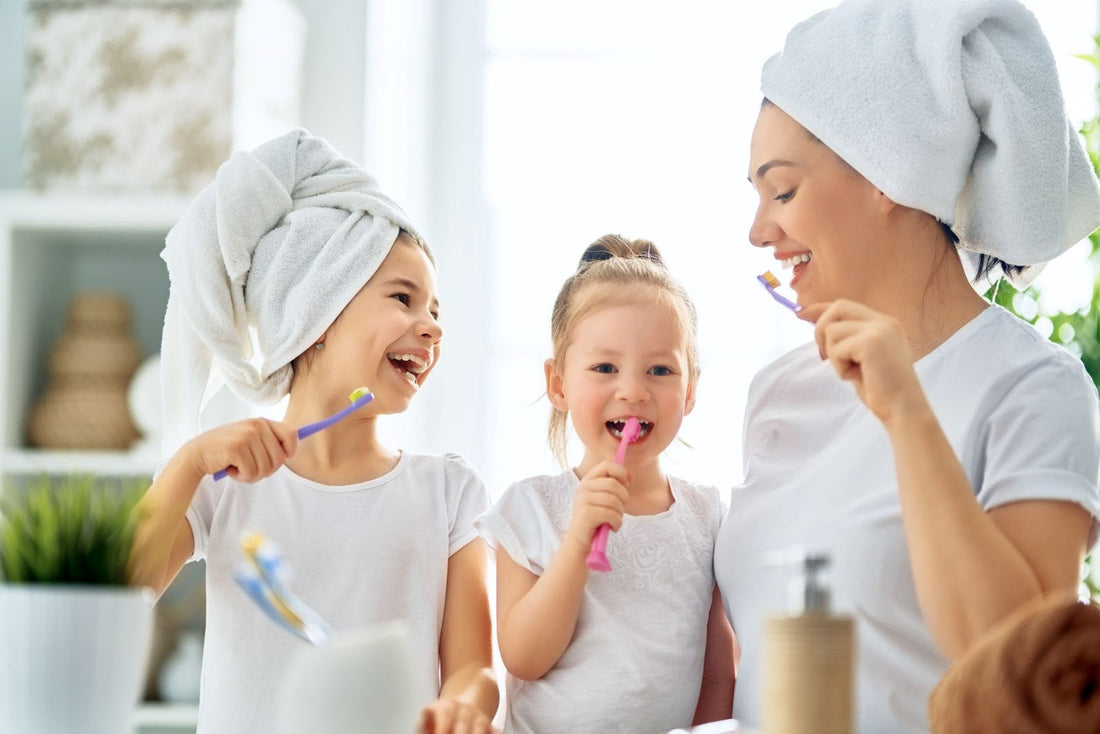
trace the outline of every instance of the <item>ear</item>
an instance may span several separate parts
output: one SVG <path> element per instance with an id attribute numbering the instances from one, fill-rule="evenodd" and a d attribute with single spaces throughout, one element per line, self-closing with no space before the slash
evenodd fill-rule
<path id="1" fill-rule="evenodd" d="M 558 371 L 554 359 L 547 359 L 544 363 L 544 371 L 546 383 L 546 393 L 553 407 L 559 411 L 568 412 L 568 403 L 564 394 L 562 377 Z"/>
<path id="2" fill-rule="evenodd" d="M 687 387 L 684 411 L 685 416 L 690 414 L 693 410 L 695 406 L 695 385 L 693 382 L 689 382 Z"/>

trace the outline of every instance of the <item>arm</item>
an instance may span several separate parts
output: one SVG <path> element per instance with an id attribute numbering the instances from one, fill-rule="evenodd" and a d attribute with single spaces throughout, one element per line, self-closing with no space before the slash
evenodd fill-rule
<path id="1" fill-rule="evenodd" d="M 805 319 L 817 320 L 816 335 L 819 348 L 841 377 L 852 383 L 859 396 L 884 425 L 894 451 L 903 521 L 919 603 L 936 645 L 949 660 L 961 655 L 975 639 L 1022 604 L 1046 594 L 1075 595 L 1080 565 L 1085 553 L 1090 519 L 1088 512 L 1073 503 L 1048 500 L 1017 502 L 987 512 L 976 502 L 974 490 L 932 410 L 916 376 L 906 339 L 896 322 L 858 304 L 842 301 L 806 309 Z"/>
<path id="2" fill-rule="evenodd" d="M 485 577 L 486 563 L 485 548 L 479 540 L 467 544 L 451 556 L 448 565 L 447 585 L 439 651 L 442 683 L 439 698 L 422 711 L 420 730 L 429 734 L 448 734 L 453 731 L 474 734 L 492 731 L 491 722 L 499 703 L 499 692 L 492 666 L 491 625 Z"/>
<path id="3" fill-rule="evenodd" d="M 620 528 L 629 474 L 623 467 L 612 462 L 601 462 L 586 475 L 576 490 L 569 530 L 541 577 L 520 566 L 505 553 L 497 553 L 498 580 L 497 584 L 498 640 L 502 659 L 509 672 L 523 680 L 536 680 L 553 668 L 568 647 L 573 636 L 589 571 L 585 562 L 595 530 L 604 521 L 614 530 Z"/>
<path id="4" fill-rule="evenodd" d="M 262 419 L 250 419 L 213 429 L 189 441 L 172 456 L 137 506 L 138 525 L 130 558 L 130 576 L 132 584 L 151 587 L 157 595 L 161 594 L 194 551 L 194 540 L 186 514 L 201 478 L 228 466 L 230 476 L 245 482 L 251 482 L 272 474 L 297 448 L 297 436 L 295 430 L 283 424 Z"/>
<path id="5" fill-rule="evenodd" d="M 725 614 L 718 586 L 714 587 L 707 628 L 707 640 L 699 700 L 692 724 L 696 725 L 731 718 L 736 676 L 737 647 L 732 628 Z"/>

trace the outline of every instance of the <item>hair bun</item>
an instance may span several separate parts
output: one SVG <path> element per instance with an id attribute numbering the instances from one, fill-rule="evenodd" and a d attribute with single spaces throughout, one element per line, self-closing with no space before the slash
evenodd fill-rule
<path id="1" fill-rule="evenodd" d="M 642 239 L 630 240 L 619 235 L 609 234 L 601 237 L 586 248 L 578 264 L 578 269 L 582 268 L 591 263 L 618 258 L 630 259 L 635 258 L 642 258 L 664 267 L 664 262 L 657 248 L 651 241 Z"/>

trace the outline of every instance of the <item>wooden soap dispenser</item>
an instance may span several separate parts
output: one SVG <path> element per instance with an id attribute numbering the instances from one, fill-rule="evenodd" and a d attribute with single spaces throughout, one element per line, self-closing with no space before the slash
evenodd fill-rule
<path id="1" fill-rule="evenodd" d="M 827 553 L 798 553 L 795 559 L 800 571 L 791 588 L 790 607 L 786 615 L 771 617 L 765 620 L 762 661 L 764 678 L 762 720 L 762 734 L 851 734 L 853 730 L 854 666 L 854 624 L 851 617 L 831 614 L 829 591 L 820 578 L 820 572 L 830 563 Z"/>

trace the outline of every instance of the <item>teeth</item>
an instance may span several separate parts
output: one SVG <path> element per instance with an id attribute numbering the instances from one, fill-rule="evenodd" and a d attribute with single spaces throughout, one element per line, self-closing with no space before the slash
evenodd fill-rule
<path id="1" fill-rule="evenodd" d="M 412 373 L 414 376 L 422 373 L 428 368 L 428 362 L 422 358 L 414 354 L 392 353 L 388 353 L 387 358 L 394 361 L 407 363 L 403 368 L 408 372 Z"/>
<path id="2" fill-rule="evenodd" d="M 605 424 L 614 437 L 622 438 L 622 432 L 625 427 L 626 420 L 616 420 L 614 421 L 609 421 Z M 651 431 L 653 423 L 639 420 L 639 439 L 647 434 Z"/>
<path id="3" fill-rule="evenodd" d="M 787 259 L 783 260 L 781 264 L 783 269 L 790 269 L 799 264 L 809 262 L 812 258 L 812 254 L 808 252 L 804 252 Z"/>

